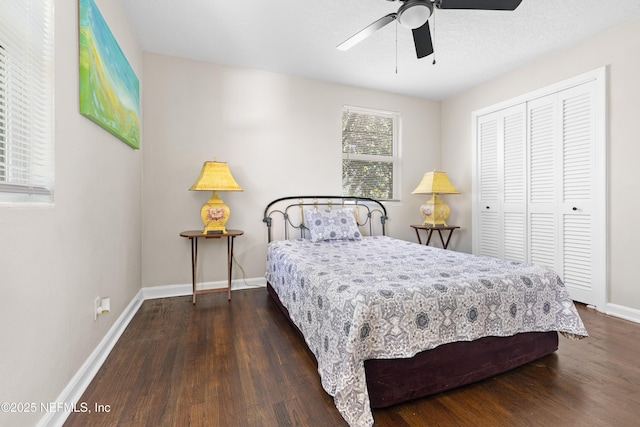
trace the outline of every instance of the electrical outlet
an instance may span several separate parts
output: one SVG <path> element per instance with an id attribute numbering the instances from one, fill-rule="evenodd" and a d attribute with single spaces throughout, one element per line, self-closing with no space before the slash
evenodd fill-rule
<path id="1" fill-rule="evenodd" d="M 97 297 L 94 302 L 94 307 L 93 311 L 94 315 L 94 321 L 98 319 L 97 318 L 100 312 L 101 308 L 101 297 Z"/>

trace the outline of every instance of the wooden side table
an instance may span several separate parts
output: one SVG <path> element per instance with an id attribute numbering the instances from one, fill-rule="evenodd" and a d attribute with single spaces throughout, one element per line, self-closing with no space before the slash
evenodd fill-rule
<path id="1" fill-rule="evenodd" d="M 444 249 L 447 249 L 449 243 L 454 230 L 460 228 L 459 226 L 429 225 L 411 225 L 411 227 L 415 229 L 418 241 L 421 245 L 422 243 L 420 236 L 419 230 L 425 230 L 427 233 L 427 239 L 424 245 L 429 245 L 434 230 L 438 232 L 441 241 Z M 448 230 L 449 232 L 447 239 L 445 241 L 442 234 L 442 230 Z"/>
<path id="2" fill-rule="evenodd" d="M 201 294 L 226 291 L 224 288 L 217 289 L 197 290 L 196 285 L 197 258 L 198 252 L 198 240 L 202 238 L 207 239 L 218 239 L 226 237 L 227 241 L 227 273 L 228 285 L 226 290 L 228 294 L 228 300 L 231 301 L 231 289 L 233 254 L 234 238 L 245 233 L 241 230 L 229 230 L 225 233 L 209 234 L 203 234 L 201 230 L 181 231 L 180 236 L 190 239 L 191 243 L 192 261 L 192 276 L 193 294 L 192 301 L 194 305 L 196 302 L 196 295 Z"/>

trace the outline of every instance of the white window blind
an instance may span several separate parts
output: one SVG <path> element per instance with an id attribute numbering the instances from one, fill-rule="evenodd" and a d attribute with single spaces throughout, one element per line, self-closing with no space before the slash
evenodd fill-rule
<path id="1" fill-rule="evenodd" d="M 399 175 L 398 136 L 399 132 L 399 113 L 344 106 L 342 117 L 342 174 L 343 196 L 352 196 L 369 197 L 381 200 L 392 200 L 397 198 L 398 191 Z"/>
<path id="2" fill-rule="evenodd" d="M 49 201 L 53 184 L 53 0 L 2 0 L 0 11 L 0 201 Z"/>

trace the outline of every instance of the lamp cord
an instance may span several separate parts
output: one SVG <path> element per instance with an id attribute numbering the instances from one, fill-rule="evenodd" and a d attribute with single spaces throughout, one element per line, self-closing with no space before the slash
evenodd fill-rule
<path id="1" fill-rule="evenodd" d="M 245 286 L 245 287 L 250 288 L 255 288 L 262 287 L 262 285 L 249 285 L 246 280 L 246 275 L 245 271 L 242 266 L 237 260 L 235 256 L 236 255 L 232 255 L 232 260 L 242 272 L 242 279 Z"/>

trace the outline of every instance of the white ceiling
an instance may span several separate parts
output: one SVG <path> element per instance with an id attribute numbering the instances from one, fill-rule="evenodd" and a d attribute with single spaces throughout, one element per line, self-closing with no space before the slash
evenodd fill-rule
<path id="1" fill-rule="evenodd" d="M 640 0 L 526 0 L 513 12 L 498 11 L 436 10 L 430 21 L 434 42 L 436 65 L 432 56 L 417 60 L 410 30 L 397 25 L 397 50 L 396 45 L 396 23 L 391 23 L 347 52 L 338 51 L 335 47 L 347 38 L 384 15 L 397 11 L 401 2 L 381 0 L 121 0 L 137 34 L 143 50 L 162 54 L 283 73 L 437 100 L 443 99 L 519 67 L 540 57 L 576 44 L 582 40 L 640 15 Z"/>

